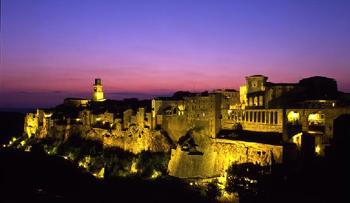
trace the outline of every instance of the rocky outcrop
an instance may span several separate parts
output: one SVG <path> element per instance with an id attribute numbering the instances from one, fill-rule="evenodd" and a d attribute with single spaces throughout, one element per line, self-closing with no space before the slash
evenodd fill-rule
<path id="1" fill-rule="evenodd" d="M 124 149 L 125 151 L 129 151 L 135 154 L 139 153 L 143 151 L 160 152 L 169 152 L 171 147 L 171 143 L 164 134 L 159 131 L 148 131 L 134 132 L 128 131 L 128 135 L 123 137 L 109 136 L 104 136 L 103 141 L 104 147 L 118 147 Z"/>
<path id="2" fill-rule="evenodd" d="M 234 163 L 239 164 L 248 162 L 264 166 L 274 163 L 282 163 L 282 156 L 283 150 L 282 146 L 240 141 L 226 140 L 216 140 L 218 139 L 212 141 L 212 143 L 201 147 L 197 147 L 198 151 L 203 153 L 192 153 L 183 149 L 179 146 L 171 152 L 171 158 L 168 166 L 169 174 L 176 177 L 183 178 L 206 178 L 210 177 L 223 176 L 226 171 L 227 171 L 228 167 Z"/>

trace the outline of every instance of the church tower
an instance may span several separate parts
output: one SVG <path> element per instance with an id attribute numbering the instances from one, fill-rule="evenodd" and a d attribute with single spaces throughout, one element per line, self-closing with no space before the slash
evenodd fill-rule
<path id="1" fill-rule="evenodd" d="M 101 79 L 100 78 L 96 78 L 95 80 L 95 84 L 93 85 L 94 89 L 93 96 L 93 101 L 104 101 L 104 95 L 102 89 Z"/>

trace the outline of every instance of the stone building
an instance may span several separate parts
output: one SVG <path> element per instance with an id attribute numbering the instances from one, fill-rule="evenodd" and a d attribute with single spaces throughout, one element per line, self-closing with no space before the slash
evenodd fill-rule
<path id="1" fill-rule="evenodd" d="M 106 100 L 104 98 L 104 94 L 102 88 L 103 87 L 101 83 L 101 79 L 100 78 L 96 78 L 95 80 L 95 84 L 92 86 L 94 87 L 93 98 L 92 100 L 95 102 L 98 102 Z"/>
<path id="2" fill-rule="evenodd" d="M 317 76 L 300 80 L 299 83 L 275 83 L 267 82 L 267 77 L 260 75 L 246 76 L 246 85 L 242 89 L 247 92 L 245 96 L 241 91 L 241 102 L 246 100 L 247 102 L 245 109 L 234 109 L 229 111 L 228 119 L 221 121 L 225 124 L 222 126 L 228 129 L 238 123 L 242 124 L 243 130 L 265 132 L 274 132 L 283 133 L 283 142 L 294 142 L 293 136 L 298 136 L 302 133 L 312 134 L 315 139 L 315 152 L 320 155 L 324 155 L 324 149 L 331 144 L 331 140 L 333 136 L 333 120 L 343 114 L 349 114 L 350 110 L 349 105 L 341 105 L 348 102 L 342 100 L 344 93 L 338 92 L 336 81 L 334 79 Z"/>
<path id="3" fill-rule="evenodd" d="M 157 151 L 171 151 L 171 159 L 169 163 L 169 174 L 180 177 L 206 177 L 223 176 L 230 164 L 250 162 L 261 165 L 270 165 L 274 163 L 282 163 L 288 150 L 285 146 L 291 146 L 299 157 L 316 154 L 321 156 L 325 154 L 326 148 L 332 144 L 334 127 L 332 122 L 342 114 L 350 114 L 350 95 L 338 91 L 336 81 L 329 78 L 317 76 L 300 80 L 298 83 L 276 83 L 268 82 L 268 78 L 262 75 L 246 76 L 246 84 L 240 87 L 240 92 L 230 89 L 199 93 L 177 92 L 171 97 L 159 97 L 145 103 L 133 99 L 118 101 L 104 99 L 102 88 L 101 79 L 95 79 L 93 99 L 78 99 L 66 98 L 63 104 L 48 110 L 39 110 L 35 113 L 26 114 L 25 123 L 25 131 L 28 136 L 39 138 L 51 137 L 66 139 L 73 135 L 78 134 L 87 139 L 93 139 L 101 141 L 106 148 L 115 146 L 134 153 L 139 153 L 144 150 Z M 199 166 L 203 168 L 197 170 Z"/>

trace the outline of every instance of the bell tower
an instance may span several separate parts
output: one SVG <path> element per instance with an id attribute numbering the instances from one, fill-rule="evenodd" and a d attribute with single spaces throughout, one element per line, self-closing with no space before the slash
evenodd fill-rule
<path id="1" fill-rule="evenodd" d="M 104 101 L 104 95 L 102 89 L 101 79 L 100 78 L 96 78 L 95 80 L 95 84 L 93 85 L 94 89 L 93 96 L 93 101 Z"/>

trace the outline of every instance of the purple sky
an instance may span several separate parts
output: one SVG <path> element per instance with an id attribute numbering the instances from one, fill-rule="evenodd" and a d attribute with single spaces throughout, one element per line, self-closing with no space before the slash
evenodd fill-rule
<path id="1" fill-rule="evenodd" d="M 317 75 L 335 78 L 341 91 L 350 92 L 350 1 L 322 0 L 309 1 L 301 0 L 284 1 L 280 0 L 272 1 L 223 1 L 185 0 L 163 1 L 71 0 L 1 0 L 1 66 L 0 107 L 52 107 L 63 102 L 64 97 L 76 97 L 91 98 L 93 78 L 101 76 L 106 98 L 117 99 L 128 97 L 151 98 L 158 95 L 165 95 L 179 90 L 200 91 L 218 88 L 238 88 L 245 83 L 245 76 L 257 74 L 268 76 L 270 82 L 298 82 L 299 79 Z"/>

